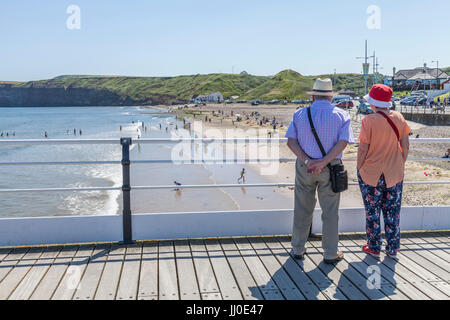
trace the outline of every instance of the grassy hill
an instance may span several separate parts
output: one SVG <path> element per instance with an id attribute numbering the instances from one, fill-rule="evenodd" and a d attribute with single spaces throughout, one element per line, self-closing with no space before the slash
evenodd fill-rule
<path id="1" fill-rule="evenodd" d="M 250 90 L 260 85 L 266 81 L 266 77 L 246 75 L 226 74 L 217 74 L 201 75 L 197 75 L 170 77 L 155 77 L 91 76 L 86 77 L 74 76 L 61 76 L 48 80 L 34 81 L 13 85 L 18 87 L 27 88 L 81 88 L 103 90 L 107 90 L 118 94 L 124 101 L 127 97 L 136 103 L 140 104 L 153 103 L 170 103 L 175 100 L 182 99 L 189 99 L 192 95 L 220 91 L 224 96 L 243 95 L 246 90 Z"/>
<path id="2" fill-rule="evenodd" d="M 52 79 L 26 82 L 9 82 L 10 86 L 20 88 L 62 88 L 66 89 L 77 88 L 107 91 L 115 94 L 120 97 L 121 101 L 127 101 L 133 104 L 169 104 L 177 100 L 190 99 L 192 95 L 220 91 L 224 97 L 238 96 L 242 99 L 248 100 L 257 99 L 269 100 L 276 99 L 283 100 L 304 99 L 308 97 L 306 92 L 311 90 L 315 79 L 319 77 L 333 79 L 334 75 L 329 74 L 314 76 L 304 76 L 294 70 L 284 70 L 274 76 L 257 76 L 244 73 L 240 74 L 226 74 L 188 75 L 172 77 L 138 77 L 116 76 L 70 75 L 59 76 Z M 350 89 L 361 95 L 364 88 L 364 80 L 361 74 L 337 74 L 335 80 L 335 92 L 344 89 Z M 368 83 L 372 83 L 371 77 Z"/>

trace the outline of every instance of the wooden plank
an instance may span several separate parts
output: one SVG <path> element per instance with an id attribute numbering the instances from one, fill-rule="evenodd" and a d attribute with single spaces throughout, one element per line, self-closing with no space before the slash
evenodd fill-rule
<path id="1" fill-rule="evenodd" d="M 203 240 L 194 239 L 189 241 L 196 272 L 200 293 L 219 293 L 219 289 L 213 269 L 205 246 Z"/>
<path id="2" fill-rule="evenodd" d="M 13 250 L 12 248 L 0 248 L 0 262 L 8 256 Z"/>
<path id="3" fill-rule="evenodd" d="M 410 260 L 403 256 L 399 258 L 404 260 L 403 263 L 396 262 L 396 261 L 390 258 L 386 257 L 382 260 L 382 263 L 396 273 L 400 274 L 402 277 L 404 279 L 422 291 L 427 296 L 432 299 L 445 299 L 445 294 L 432 285 L 425 279 L 421 277 L 419 273 L 415 272 L 419 268 L 423 269 L 421 266 L 416 264 Z M 358 238 L 352 239 L 356 244 L 361 245 L 367 242 L 363 237 Z"/>
<path id="4" fill-rule="evenodd" d="M 174 253 L 173 241 L 160 241 L 159 244 L 158 273 L 159 293 L 159 300 L 179 300 L 178 282 L 177 277 L 176 263 Z"/>
<path id="5" fill-rule="evenodd" d="M 244 300 L 263 300 L 262 294 L 260 290 L 256 284 L 249 270 L 232 239 L 218 239 L 227 260 L 234 275 L 239 288 Z"/>
<path id="6" fill-rule="evenodd" d="M 0 263 L 0 284 L 2 281 L 9 273 L 25 254 L 28 252 L 29 248 L 16 248 L 9 253 Z"/>
<path id="7" fill-rule="evenodd" d="M 158 242 L 143 242 L 141 269 L 139 283 L 138 300 L 157 300 L 158 298 Z"/>
<path id="8" fill-rule="evenodd" d="M 175 249 L 176 263 L 178 275 L 178 280 L 181 300 L 200 300 L 201 297 L 196 277 L 195 269 L 190 247 L 188 240 L 179 240 L 174 242 Z"/>
<path id="9" fill-rule="evenodd" d="M 434 239 L 440 242 L 440 243 L 439 247 L 447 253 L 449 253 L 450 255 L 450 239 L 448 236 L 448 234 L 436 233 L 432 233 L 430 234 L 434 236 L 433 240 Z"/>
<path id="10" fill-rule="evenodd" d="M 348 261 L 349 265 L 356 270 L 363 276 L 367 279 L 374 273 L 367 269 L 371 266 L 377 266 L 380 270 L 381 277 L 380 286 L 380 291 L 384 293 L 388 297 L 393 300 L 405 300 L 409 299 L 408 297 L 395 287 L 396 281 L 392 279 L 395 274 L 391 270 L 384 266 L 380 264 L 379 260 L 369 257 L 373 259 L 369 259 L 365 253 L 361 252 L 359 247 L 349 240 L 345 240 L 342 235 L 341 238 L 340 245 L 344 252 L 345 256 L 345 260 Z M 391 277 L 392 282 L 388 280 L 388 277 Z M 421 295 L 425 298 L 427 296 Z"/>
<path id="11" fill-rule="evenodd" d="M 78 250 L 66 272 L 63 277 L 54 294 L 51 299 L 54 300 L 71 300 L 73 297 L 83 277 L 84 272 L 88 264 L 93 251 L 96 245 L 88 244 L 90 245 L 81 245 Z"/>
<path id="12" fill-rule="evenodd" d="M 30 298 L 30 300 L 50 300 L 70 264 L 78 249 L 79 245 L 66 245 L 59 253 L 55 260 L 40 282 Z"/>
<path id="13" fill-rule="evenodd" d="M 350 264 L 347 259 L 348 252 L 344 252 L 344 259 L 335 265 L 337 271 L 341 272 L 341 278 L 339 282 L 343 282 L 342 276 L 346 278 L 367 297 L 371 300 L 389 300 L 388 296 L 378 289 L 373 287 L 369 288 L 367 278 L 360 273 L 356 267 L 353 267 L 353 265 L 359 263 L 359 261 L 355 263 L 350 260 Z M 323 250 L 319 241 L 310 241 L 310 243 L 317 251 L 323 255 Z"/>
<path id="14" fill-rule="evenodd" d="M 10 296 L 26 275 L 31 268 L 39 258 L 46 249 L 45 247 L 32 247 L 14 266 L 12 270 L 5 277 L 0 284 L 0 300 L 6 300 Z"/>
<path id="15" fill-rule="evenodd" d="M 238 287 L 236 280 L 230 267 L 223 251 L 218 240 L 216 239 L 205 239 L 205 244 L 216 278 L 220 291 L 221 295 L 224 300 L 242 300 L 243 298 L 241 293 Z"/>
<path id="16" fill-rule="evenodd" d="M 137 244 L 127 245 L 126 250 L 125 258 L 123 264 L 122 271 L 119 283 L 118 290 L 116 298 L 118 300 L 136 300 L 137 296 L 142 254 L 142 243 L 135 243 Z"/>
<path id="17" fill-rule="evenodd" d="M 307 255 L 326 276 L 346 295 L 348 299 L 353 300 L 368 300 L 367 296 L 362 293 L 354 284 L 345 277 L 335 265 L 325 264 L 323 261 L 323 254 L 316 249 L 316 247 L 321 245 L 321 242 L 313 240 L 314 241 L 307 241 L 310 245 Z"/>
<path id="18" fill-rule="evenodd" d="M 327 300 L 327 298 L 319 289 L 310 278 L 306 275 L 304 271 L 295 261 L 284 248 L 276 238 L 264 238 L 265 243 L 275 257 L 289 276 L 299 289 L 306 299 L 311 300 Z"/>
<path id="19" fill-rule="evenodd" d="M 435 234 L 435 238 L 436 238 L 445 243 L 449 244 L 450 240 L 450 231 L 442 231 L 433 233 L 431 234 Z"/>
<path id="20" fill-rule="evenodd" d="M 450 281 L 450 264 L 447 260 L 442 259 L 439 257 L 416 244 L 410 239 L 403 239 L 402 243 L 403 249 L 404 247 L 403 253 L 407 255 L 416 262 L 419 263 L 429 271 L 441 279 L 447 282 Z"/>
<path id="21" fill-rule="evenodd" d="M 114 300 L 116 297 L 117 289 L 122 268 L 124 258 L 126 250 L 126 246 L 117 244 L 112 244 L 110 249 L 108 255 L 98 286 L 97 290 L 94 297 L 94 300 Z"/>
<path id="22" fill-rule="evenodd" d="M 102 274 L 108 255 L 111 245 L 109 244 L 101 244 L 96 246 L 91 257 L 80 283 L 79 287 L 76 291 L 74 296 L 74 300 L 93 300 L 95 295 L 96 290 Z"/>
<path id="23" fill-rule="evenodd" d="M 250 271 L 257 285 L 260 289 L 263 295 L 266 300 L 280 300 L 284 299 L 277 285 L 268 272 L 261 261 L 256 253 L 251 246 L 247 239 L 243 238 L 235 238 L 234 240 L 237 247 L 239 251 Z"/>
<path id="24" fill-rule="evenodd" d="M 433 285 L 439 289 L 447 295 L 448 296 L 446 297 L 450 297 L 450 284 L 447 282 L 433 282 Z M 447 299 L 444 300 L 448 300 L 448 298 Z"/>
<path id="25" fill-rule="evenodd" d="M 441 242 L 441 243 L 448 244 L 450 243 L 450 232 L 429 232 L 431 233 L 427 233 L 427 235 L 430 235 L 435 239 Z"/>
<path id="26" fill-rule="evenodd" d="M 251 238 L 247 240 L 249 240 L 250 244 L 253 248 L 269 273 L 271 277 L 281 292 L 282 295 L 288 300 L 305 300 L 304 296 L 293 282 L 269 249 L 262 238 Z"/>
<path id="27" fill-rule="evenodd" d="M 158 296 L 157 295 L 149 296 L 150 295 L 140 296 L 138 294 L 138 300 L 158 300 Z"/>
<path id="28" fill-rule="evenodd" d="M 376 265 L 380 267 L 382 278 L 386 280 L 393 285 L 394 288 L 397 288 L 406 295 L 409 299 L 418 300 L 429 300 L 430 298 L 426 295 L 416 286 L 412 283 L 408 281 L 402 273 L 391 269 L 380 260 L 368 255 L 361 250 L 361 245 L 365 243 L 365 238 L 363 241 L 358 237 L 341 236 L 341 240 L 344 245 L 352 250 L 353 253 L 364 261 L 369 265 Z M 410 275 L 409 269 L 406 269 L 406 275 Z M 400 267 L 401 269 L 405 269 L 401 265 Z M 384 284 L 382 280 L 382 286 Z"/>
<path id="29" fill-rule="evenodd" d="M 201 299 L 204 300 L 223 300 L 222 297 L 223 296 L 219 293 L 202 293 L 201 295 Z"/>
<path id="30" fill-rule="evenodd" d="M 305 255 L 303 260 L 294 260 L 302 269 L 305 273 L 317 286 L 322 293 L 330 299 L 345 300 L 349 300 L 338 287 L 316 266 L 307 251 Z M 290 237 L 278 237 L 278 239 L 281 244 L 289 253 L 292 258 L 292 249 Z"/>
<path id="31" fill-rule="evenodd" d="M 57 247 L 48 247 L 46 251 L 42 254 L 26 275 L 21 282 L 14 291 L 9 298 L 11 300 L 28 300 L 41 280 L 42 278 L 53 263 L 58 254 L 62 249 L 62 245 Z"/>
<path id="32" fill-rule="evenodd" d="M 424 242 L 419 243 L 423 248 L 427 248 L 428 249 L 434 254 L 435 254 L 445 260 L 448 261 L 450 260 L 450 249 L 448 245 L 447 246 L 442 242 L 430 236 L 426 236 L 422 235 L 420 239 Z"/>

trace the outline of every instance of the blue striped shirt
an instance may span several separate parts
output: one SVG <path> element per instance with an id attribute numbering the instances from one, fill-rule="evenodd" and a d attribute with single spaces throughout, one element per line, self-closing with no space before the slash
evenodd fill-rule
<path id="1" fill-rule="evenodd" d="M 351 119 L 348 112 L 332 105 L 329 101 L 324 100 L 320 100 L 314 102 L 311 106 L 311 113 L 313 122 L 318 135 L 326 153 L 327 153 L 341 140 L 347 141 L 350 144 L 354 144 L 355 142 L 351 125 Z M 297 139 L 300 146 L 307 155 L 314 159 L 321 159 L 323 156 L 312 132 L 307 113 L 307 108 L 303 108 L 296 111 L 293 116 L 293 119 L 284 137 Z M 342 159 L 342 153 L 337 157 Z"/>

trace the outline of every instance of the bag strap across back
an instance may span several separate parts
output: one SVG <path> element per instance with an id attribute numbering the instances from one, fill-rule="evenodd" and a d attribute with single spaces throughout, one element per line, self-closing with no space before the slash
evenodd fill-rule
<path id="1" fill-rule="evenodd" d="M 312 132 L 321 151 L 324 157 L 326 156 L 326 153 L 315 129 L 312 119 L 310 107 L 307 107 L 307 111 L 310 124 Z"/>
<path id="2" fill-rule="evenodd" d="M 400 137 L 398 129 L 390 118 L 384 113 L 379 111 L 379 112 L 376 113 L 379 114 L 383 116 L 388 122 L 394 131 L 397 137 L 398 141 L 400 141 Z"/>

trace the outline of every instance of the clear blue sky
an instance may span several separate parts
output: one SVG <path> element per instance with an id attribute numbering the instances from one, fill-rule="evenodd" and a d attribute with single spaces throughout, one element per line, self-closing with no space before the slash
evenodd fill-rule
<path id="1" fill-rule="evenodd" d="M 246 71 L 258 75 L 271 75 L 288 68 L 293 69 L 305 75 L 339 72 L 361 72 L 361 61 L 354 58 L 364 55 L 364 39 L 369 40 L 369 52 L 376 50 L 383 73 L 391 75 L 394 66 L 399 69 L 420 66 L 425 62 L 434 67 L 431 60 L 439 60 L 439 66 L 450 66 L 450 0 L 348 0 L 344 1 L 330 0 L 313 1 L 291 0 L 229 0 L 225 1 L 207 0 L 43 0 L 0 1 L 0 80 L 15 80 L 19 81 L 45 79 L 64 74 L 95 74 L 145 76 L 173 76 L 186 74 Z M 68 5 L 77 4 L 81 10 L 81 30 L 69 30 L 66 25 Z M 370 15 L 365 12 L 370 5 L 377 5 L 381 10 L 381 29 L 368 29 L 366 23 Z"/>

